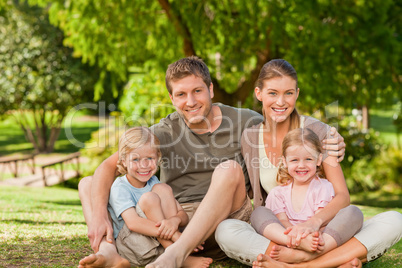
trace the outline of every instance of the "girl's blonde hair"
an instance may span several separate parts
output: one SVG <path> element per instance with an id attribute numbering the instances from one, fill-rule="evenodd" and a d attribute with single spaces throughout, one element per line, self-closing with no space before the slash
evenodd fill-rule
<path id="1" fill-rule="evenodd" d="M 124 166 L 122 162 L 131 151 L 149 143 L 152 145 L 150 146 L 156 149 L 157 151 L 158 163 L 161 158 L 160 144 L 159 140 L 148 128 L 144 127 L 133 127 L 124 132 L 119 141 L 119 150 L 118 148 L 119 158 L 117 164 L 118 172 L 123 175 L 127 174 L 127 170 L 125 166 Z"/>
<path id="2" fill-rule="evenodd" d="M 298 80 L 296 71 L 290 63 L 283 59 L 274 59 L 264 64 L 265 65 L 261 69 L 258 77 L 256 81 L 255 86 L 262 90 L 264 85 L 264 81 L 279 77 L 284 77 L 286 76 L 292 78 L 296 83 L 296 92 L 298 89 Z M 290 130 L 300 127 L 300 117 L 295 107 L 290 116 Z M 263 109 L 264 122 L 266 122 L 266 116 Z"/>
<path id="3" fill-rule="evenodd" d="M 288 132 L 284 139 L 282 143 L 282 154 L 283 158 L 286 158 L 286 151 L 290 146 L 299 145 L 308 147 L 308 150 L 313 150 L 319 153 L 322 153 L 321 144 L 319 138 L 311 129 L 307 128 L 297 128 Z M 277 176 L 276 181 L 281 185 L 285 185 L 290 183 L 294 180 L 289 173 L 287 168 L 285 166 L 282 159 L 281 163 L 279 164 Z M 325 174 L 321 164 L 317 169 L 316 174 L 321 178 L 325 178 Z"/>

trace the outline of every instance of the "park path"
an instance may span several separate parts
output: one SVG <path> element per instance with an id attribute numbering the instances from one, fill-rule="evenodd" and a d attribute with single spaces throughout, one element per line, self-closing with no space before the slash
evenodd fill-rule
<path id="1" fill-rule="evenodd" d="M 45 187 L 43 179 L 41 165 L 45 164 L 62 159 L 69 154 L 58 154 L 54 153 L 52 154 L 40 154 L 35 157 L 35 173 L 33 174 L 30 166 L 25 163 L 23 164 L 19 164 L 18 170 L 18 174 L 22 174 L 16 178 L 12 177 L 13 178 L 2 179 L 0 176 L 0 185 L 24 186 L 35 187 Z M 54 168 L 49 168 L 46 177 L 46 182 L 47 186 L 55 185 L 63 181 L 62 180 L 55 170 L 60 168 L 58 167 Z M 76 176 L 76 171 L 71 169 L 64 169 L 64 173 L 65 181 Z M 79 159 L 80 166 L 81 166 L 89 161 L 86 157 L 80 156 Z M 11 173 L 11 170 L 7 167 L 1 164 L 0 165 L 0 172 L 7 172 Z"/>

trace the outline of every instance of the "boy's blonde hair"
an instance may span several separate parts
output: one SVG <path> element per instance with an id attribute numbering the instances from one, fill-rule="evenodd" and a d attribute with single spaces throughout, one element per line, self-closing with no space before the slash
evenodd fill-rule
<path id="1" fill-rule="evenodd" d="M 119 157 L 117 164 L 118 172 L 123 175 L 127 174 L 127 170 L 125 166 L 124 166 L 122 162 L 131 151 L 149 143 L 151 144 L 151 147 L 155 148 L 157 151 L 158 163 L 161 158 L 160 143 L 159 139 L 151 132 L 149 128 L 143 127 L 133 127 L 124 132 L 119 141 L 119 147 L 118 151 Z"/>
<path id="2" fill-rule="evenodd" d="M 291 183 L 293 180 L 292 176 L 289 174 L 288 169 L 284 166 L 283 159 L 286 158 L 286 150 L 291 146 L 297 145 L 301 145 L 307 147 L 308 151 L 314 150 L 319 153 L 322 153 L 321 144 L 319 138 L 311 129 L 307 128 L 298 128 L 292 130 L 288 132 L 284 139 L 282 143 L 282 160 L 278 167 L 278 171 L 276 181 L 281 185 L 285 185 Z M 316 174 L 321 178 L 325 178 L 325 174 L 321 164 L 320 166 L 317 166 Z"/>

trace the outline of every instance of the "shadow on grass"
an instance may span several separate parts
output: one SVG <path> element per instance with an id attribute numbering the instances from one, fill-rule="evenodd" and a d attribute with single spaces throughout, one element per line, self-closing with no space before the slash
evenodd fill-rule
<path id="1" fill-rule="evenodd" d="M 381 114 L 375 113 L 377 114 L 371 114 L 370 117 L 370 124 L 374 126 L 375 126 L 376 130 L 383 132 L 394 133 L 396 132 L 396 128 L 394 124 L 393 123 L 393 117 L 386 114 Z"/>
<path id="2" fill-rule="evenodd" d="M 75 221 L 61 221 L 63 220 L 57 221 L 38 221 L 30 220 L 12 219 L 5 219 L 7 220 L 2 220 L 2 222 L 8 224 L 12 223 L 17 224 L 22 224 L 39 225 L 37 224 L 44 225 L 56 225 L 54 224 L 63 225 L 86 225 L 86 223 L 85 222 Z"/>
<path id="3" fill-rule="evenodd" d="M 353 204 L 360 205 L 376 207 L 383 208 L 395 208 L 402 207 L 401 202 L 401 200 L 395 200 L 379 201 L 378 199 L 372 198 L 364 198 L 357 201 L 354 201 Z"/>
<path id="4" fill-rule="evenodd" d="M 84 257 L 92 253 L 87 237 L 79 236 L 71 237 L 67 238 L 62 236 L 57 236 L 52 238 L 35 237 L 22 239 L 13 240 L 12 242 L 8 241 L 4 243 L 0 243 L 0 252 L 1 250 L 0 259 L 1 267 L 77 267 L 79 260 Z"/>
<path id="5" fill-rule="evenodd" d="M 353 204 L 383 208 L 402 208 L 402 191 L 399 189 L 395 189 L 394 192 L 382 191 L 381 190 L 374 192 L 367 192 L 359 193 L 351 195 L 351 200 Z"/>
<path id="6" fill-rule="evenodd" d="M 72 200 L 64 201 L 66 200 L 62 200 L 58 201 L 42 201 L 42 203 L 52 204 L 66 206 L 77 206 L 81 207 L 81 203 L 80 200 Z"/>

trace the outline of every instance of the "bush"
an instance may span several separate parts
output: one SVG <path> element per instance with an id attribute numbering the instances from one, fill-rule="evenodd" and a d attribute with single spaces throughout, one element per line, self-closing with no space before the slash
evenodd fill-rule
<path id="1" fill-rule="evenodd" d="M 387 147 L 379 142 L 379 134 L 372 129 L 366 130 L 362 130 L 357 126 L 354 116 L 342 118 L 342 120 L 336 119 L 336 122 L 338 126 L 338 131 L 343 137 L 345 139 L 346 147 L 345 157 L 341 164 L 345 178 L 350 192 L 357 192 L 363 190 L 374 189 L 378 188 L 379 183 L 376 177 L 374 176 L 375 172 L 375 168 L 372 162 L 377 155 Z"/>
<path id="2" fill-rule="evenodd" d="M 376 190 L 385 186 L 389 185 L 393 187 L 401 188 L 400 182 L 402 181 L 402 151 L 395 147 L 389 147 L 374 158 L 370 160 L 366 158 L 361 159 L 354 162 L 351 168 L 347 181 L 348 186 L 351 191 L 355 192 L 363 190 Z"/>
<path id="3" fill-rule="evenodd" d="M 90 160 L 88 164 L 83 168 L 83 175 L 85 176 L 92 175 L 96 169 L 103 161 L 114 153 L 118 151 L 118 142 L 121 135 L 125 130 L 125 128 L 121 120 L 113 120 L 117 117 L 112 117 L 106 125 L 102 128 L 97 131 L 93 132 L 89 141 L 85 143 L 85 148 L 81 149 L 80 151 L 82 155 L 88 157 Z"/>
<path id="4" fill-rule="evenodd" d="M 375 177 L 375 180 L 379 182 L 380 186 L 387 184 L 391 184 L 396 187 L 402 188 L 401 184 L 402 178 L 402 151 L 396 147 L 390 147 L 386 150 L 384 150 L 373 160 L 374 172 L 373 177 Z"/>

